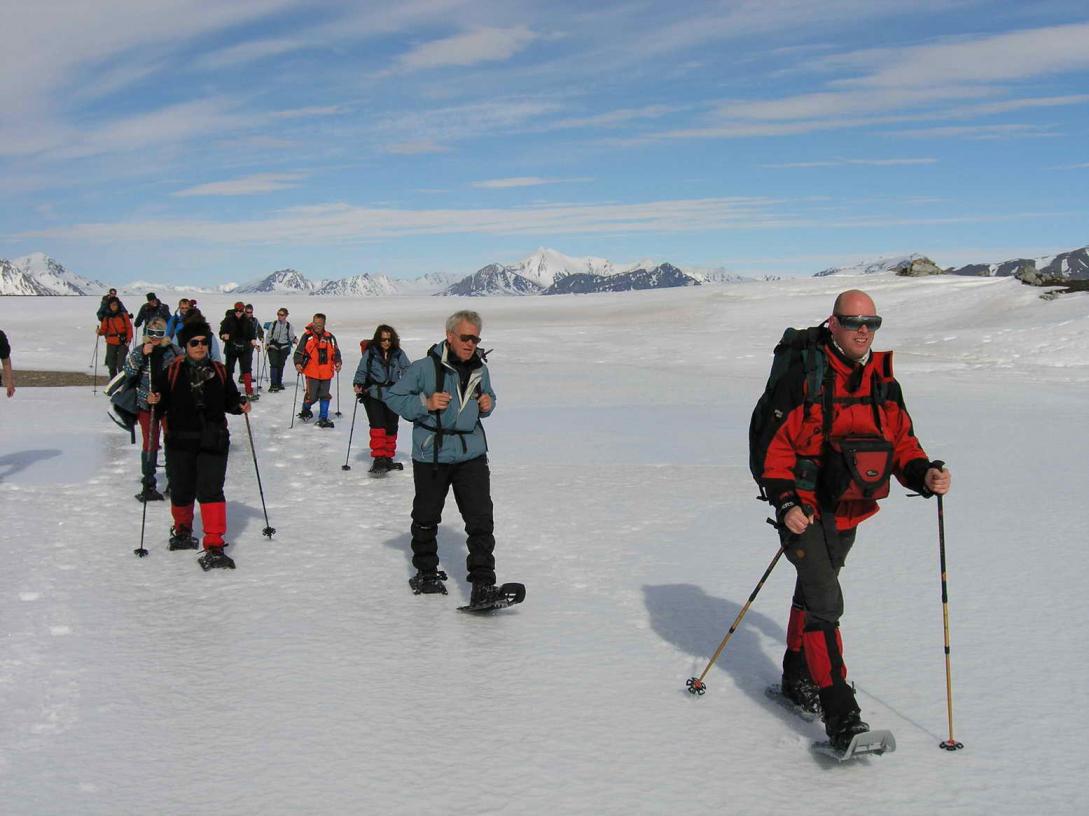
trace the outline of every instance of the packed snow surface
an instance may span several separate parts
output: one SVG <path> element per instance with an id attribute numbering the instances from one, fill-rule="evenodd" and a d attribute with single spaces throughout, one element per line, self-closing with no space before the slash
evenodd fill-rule
<path id="1" fill-rule="evenodd" d="M 250 418 L 274 540 L 267 540 L 245 421 L 235 416 L 227 490 L 234 571 L 201 572 L 191 551 L 167 552 L 168 506 L 148 505 L 145 560 L 132 555 L 141 537 L 137 450 L 106 417 L 106 400 L 90 388 L 24 389 L 0 402 L 0 495 L 4 509 L 0 601 L 0 809 L 5 814 L 644 814 L 685 813 L 1079 814 L 1085 812 L 1089 594 L 1083 513 L 1089 452 L 1089 297 L 1074 294 L 1049 302 L 1013 279 L 885 276 L 859 278 L 886 317 L 875 347 L 892 349 L 916 430 L 930 456 L 948 461 L 955 481 L 945 504 L 955 730 L 966 749 L 950 754 L 936 747 L 948 734 L 935 502 L 894 493 L 863 527 L 844 571 L 846 657 L 867 722 L 896 732 L 897 752 L 840 765 L 810 751 L 822 732 L 765 698 L 765 686 L 777 682 L 794 571 L 781 562 L 711 672 L 702 699 L 684 693 L 685 679 L 702 671 L 777 548 L 747 469 L 747 422 L 784 326 L 813 324 L 828 315 L 835 291 L 857 281 L 827 278 L 594 296 L 480 301 L 402 297 L 357 301 L 296 295 L 253 295 L 260 319 L 287 304 L 298 329 L 314 310 L 326 312 L 347 356 L 335 430 L 290 423 L 294 382 L 256 404 Z M 480 309 L 498 403 L 488 421 L 499 578 L 527 583 L 525 604 L 477 618 L 454 611 L 467 600 L 462 525 L 451 498 L 438 541 L 451 595 L 414 597 L 407 586 L 412 475 L 404 422 L 398 458 L 408 467 L 381 480 L 367 477 L 366 422 L 357 416 L 349 471 L 343 471 L 353 413 L 350 384 L 362 339 L 381 321 L 395 325 L 413 359 L 441 337 L 445 315 L 462 306 Z M 0 299 L 0 325 L 12 341 L 15 367 L 89 370 L 98 297 Z M 204 314 L 218 317 L 234 296 L 207 295 Z"/>

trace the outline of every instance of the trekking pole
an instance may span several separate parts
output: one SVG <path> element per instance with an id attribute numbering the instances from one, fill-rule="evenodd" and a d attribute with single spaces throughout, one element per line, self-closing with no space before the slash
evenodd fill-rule
<path id="1" fill-rule="evenodd" d="M 143 503 L 140 542 L 140 546 L 134 550 L 134 554 L 141 558 L 146 557 L 149 553 L 144 544 L 147 506 L 146 485 L 144 487 L 145 495 Z M 150 404 L 150 415 L 148 429 L 149 437 L 155 428 L 155 406 Z"/>
<path id="2" fill-rule="evenodd" d="M 294 392 L 292 414 L 290 423 L 289 428 L 293 428 L 293 426 L 295 415 L 295 408 L 297 404 L 298 391 L 299 385 L 299 377 L 301 376 L 297 371 L 296 376 L 296 380 Z"/>
<path id="3" fill-rule="evenodd" d="M 780 547 L 745 604 L 740 611 L 729 630 L 716 651 L 699 677 L 690 677 L 686 683 L 687 691 L 693 695 L 702 695 L 706 692 L 705 677 L 715 662 L 723 651 L 775 566 L 785 551 L 785 545 Z"/>
<path id="4" fill-rule="evenodd" d="M 258 486 L 266 525 L 262 532 L 266 536 L 271 540 L 276 531 L 269 523 L 261 479 L 256 455 L 251 426 L 248 413 L 243 414 L 245 419 L 252 457 L 254 462 Z"/>
<path id="5" fill-rule="evenodd" d="M 87 366 L 92 367 L 97 357 L 98 350 L 98 346 L 100 335 L 96 334 L 96 339 L 95 346 L 92 357 L 92 363 Z"/>
<path id="6" fill-rule="evenodd" d="M 340 409 L 340 382 L 339 371 L 336 372 L 337 376 L 337 403 L 336 410 L 334 414 L 337 418 L 342 416 Z"/>
<path id="7" fill-rule="evenodd" d="M 93 360 L 93 366 L 94 370 L 93 377 L 93 395 L 97 395 L 97 369 L 98 351 L 99 345 L 98 341 L 99 337 L 97 335 Z"/>
<path id="8" fill-rule="evenodd" d="M 351 466 L 348 464 L 354 431 L 354 427 L 359 403 L 359 399 L 357 398 L 354 406 L 347 450 L 345 463 L 342 467 L 342 470 L 346 471 L 351 470 Z"/>
<path id="9" fill-rule="evenodd" d="M 949 738 L 939 743 L 939 747 L 948 751 L 963 749 L 963 744 L 954 738 L 950 651 L 950 636 L 948 602 L 946 557 L 945 550 L 943 495 L 937 495 L 937 506 L 941 579 L 941 588 L 943 612 L 944 640 L 947 704 L 947 712 L 949 732 Z M 940 469 L 944 469 L 944 462 L 936 461 L 932 464 Z"/>

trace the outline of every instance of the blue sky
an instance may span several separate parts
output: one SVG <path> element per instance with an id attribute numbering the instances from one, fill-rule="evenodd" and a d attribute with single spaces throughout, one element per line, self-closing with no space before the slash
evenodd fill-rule
<path id="1" fill-rule="evenodd" d="M 251 279 L 290 265 L 315 279 L 371 272 L 407 277 L 438 271 L 468 274 L 486 263 L 515 261 L 541 246 L 623 262 L 649 257 L 689 266 L 724 266 L 743 273 L 802 274 L 880 254 L 924 252 L 943 265 L 1047 253 L 1089 244 L 1089 47 L 1089 12 L 1083 2 L 972 2 L 968 0 L 763 0 L 759 2 L 404 0 L 395 3 L 274 0 L 106 0 L 97 3 L 2 0 L 6 35 L 0 63 L 0 258 L 44 251 L 80 273 L 118 284 L 137 279 L 205 284 Z"/>

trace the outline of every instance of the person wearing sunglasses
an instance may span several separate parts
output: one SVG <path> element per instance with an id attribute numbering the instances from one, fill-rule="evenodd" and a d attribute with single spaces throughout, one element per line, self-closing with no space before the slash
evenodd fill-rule
<path id="1" fill-rule="evenodd" d="M 471 606 L 485 605 L 497 596 L 493 531 L 494 527 L 486 437 L 480 420 L 494 411 L 496 397 L 491 384 L 489 370 L 479 350 L 482 320 L 475 311 L 458 311 L 446 320 L 446 339 L 434 345 L 425 357 L 412 363 L 398 382 L 384 391 L 385 404 L 413 424 L 412 466 L 415 492 L 411 516 L 411 545 L 416 576 L 409 582 L 417 594 L 445 593 L 437 548 L 437 531 L 447 495 L 451 487 L 464 522 L 467 536 L 467 579 L 472 585 Z"/>
<path id="2" fill-rule="evenodd" d="M 148 397 L 151 390 L 152 372 L 161 372 L 176 358 L 182 355 L 182 350 L 173 344 L 167 335 L 167 322 L 161 317 L 154 317 L 146 324 L 142 343 L 135 346 L 124 361 L 124 373 L 129 380 L 137 380 L 136 391 L 137 420 L 141 429 L 141 490 L 135 496 L 138 501 L 161 501 L 165 498 L 157 489 L 157 459 L 159 447 L 160 426 L 159 417 L 152 425 Z"/>
<path id="3" fill-rule="evenodd" d="M 819 393 L 810 395 L 809 376 L 800 361 L 792 365 L 774 387 L 771 407 L 779 423 L 764 455 L 761 485 L 775 509 L 784 553 L 796 569 L 797 576 L 787 628 L 782 689 L 785 697 L 807 711 L 823 713 L 828 738 L 835 750 L 844 750 L 856 734 L 868 731 L 847 676 L 840 625 L 845 603 L 838 576 L 855 541 L 857 524 L 878 512 L 878 499 L 887 497 L 892 474 L 906 487 L 925 496 L 946 494 L 952 477 L 940 462 L 931 462 L 916 437 L 901 388 L 892 371 L 892 353 L 871 349 L 882 322 L 872 298 L 860 289 L 839 293 L 817 349 L 825 366 Z"/>
<path id="4" fill-rule="evenodd" d="M 162 371 L 152 371 L 152 391 L 147 400 L 163 417 L 173 525 L 170 540 L 170 549 L 196 548 L 197 542 L 193 536 L 194 502 L 200 502 L 204 553 L 198 560 L 204 570 L 235 567 L 234 561 L 224 553 L 227 519 L 224 487 L 230 443 L 226 414 L 241 414 L 250 412 L 251 404 L 242 397 L 223 364 L 209 360 L 212 328 L 199 320 L 184 323 L 177 336 L 185 352 Z"/>
<path id="5" fill-rule="evenodd" d="M 283 380 L 283 371 L 292 348 L 298 339 L 288 319 L 289 311 L 282 307 L 278 311 L 276 320 L 266 325 L 266 332 L 265 336 L 268 359 L 270 382 L 269 393 L 284 391 Z"/>
<path id="6" fill-rule="evenodd" d="M 399 336 L 392 326 L 382 324 L 377 327 L 371 340 L 363 343 L 363 354 L 353 379 L 353 386 L 358 399 L 364 405 L 370 429 L 370 445 L 372 460 L 371 474 L 380 475 L 392 470 L 403 470 L 403 464 L 394 461 L 399 420 L 398 414 L 381 401 L 384 390 L 394 385 L 401 377 L 410 364 L 409 358 L 400 347 Z"/>
<path id="7" fill-rule="evenodd" d="M 326 330 L 326 315 L 317 312 L 300 339 L 293 356 L 296 371 L 306 376 L 306 386 L 303 405 L 298 417 L 305 421 L 313 417 L 312 406 L 316 401 L 319 405 L 319 417 L 316 423 L 318 427 L 330 429 L 335 425 L 328 417 L 332 378 L 340 371 L 342 364 L 341 353 L 335 336 Z"/>
<path id="8" fill-rule="evenodd" d="M 242 381 L 248 399 L 255 400 L 252 378 L 253 349 L 259 345 L 253 318 L 245 314 L 245 305 L 240 301 L 235 303 L 233 309 L 227 310 L 224 318 L 220 325 L 219 336 L 224 344 L 225 363 L 228 376 L 233 377 L 236 363 L 239 365 Z"/>

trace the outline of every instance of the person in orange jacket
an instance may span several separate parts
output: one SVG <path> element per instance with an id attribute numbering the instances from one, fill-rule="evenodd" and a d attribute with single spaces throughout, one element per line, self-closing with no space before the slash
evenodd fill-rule
<path id="1" fill-rule="evenodd" d="M 306 375 L 306 387 L 302 410 L 298 416 L 305 421 L 313 417 L 311 407 L 315 401 L 319 403 L 319 418 L 316 424 L 323 428 L 333 428 L 334 424 L 328 417 L 328 409 L 331 396 L 330 384 L 333 378 L 341 369 L 342 358 L 335 336 L 325 329 L 326 317 L 323 313 L 316 313 L 300 339 L 293 356 L 293 361 L 297 372 Z"/>
<path id="2" fill-rule="evenodd" d="M 118 298 L 114 297 L 108 301 L 106 314 L 102 319 L 95 333 L 106 338 L 106 363 L 111 380 L 121 370 L 128 352 L 128 347 L 133 337 L 133 328 L 128 314 L 121 309 L 121 302 Z"/>

